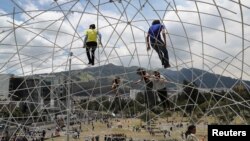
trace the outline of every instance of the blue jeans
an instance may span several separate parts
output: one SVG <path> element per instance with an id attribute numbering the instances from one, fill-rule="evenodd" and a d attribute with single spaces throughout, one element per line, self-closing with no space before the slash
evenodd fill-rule
<path id="1" fill-rule="evenodd" d="M 169 59 L 168 52 L 165 45 L 163 44 L 155 43 L 151 43 L 152 48 L 157 52 L 162 63 L 162 65 L 167 66 L 165 65 L 169 65 Z"/>

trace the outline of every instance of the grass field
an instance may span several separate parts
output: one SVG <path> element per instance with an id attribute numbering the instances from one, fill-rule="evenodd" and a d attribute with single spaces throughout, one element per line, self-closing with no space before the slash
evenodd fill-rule
<path id="1" fill-rule="evenodd" d="M 72 135 L 70 135 L 70 140 L 79 140 L 84 141 L 88 140 L 91 141 L 91 137 L 97 136 L 98 135 L 100 139 L 100 141 L 104 141 L 104 136 L 110 134 L 125 134 L 127 138 L 127 141 L 130 137 L 134 140 L 142 140 L 140 141 L 147 140 L 156 140 L 160 141 L 176 139 L 177 140 L 182 140 L 181 134 L 185 132 L 188 124 L 183 117 L 171 117 L 167 119 L 163 118 L 158 118 L 154 125 L 156 128 L 160 128 L 165 127 L 168 131 L 170 127 L 174 127 L 170 137 L 168 136 L 165 138 L 163 133 L 158 133 L 153 136 L 149 132 L 142 128 L 140 132 L 137 132 L 133 131 L 133 127 L 138 126 L 140 126 L 146 124 L 139 119 L 131 118 L 133 119 L 113 119 L 111 122 L 113 123 L 112 128 L 107 128 L 107 125 L 98 121 L 93 123 L 94 127 L 94 130 L 92 130 L 92 124 L 86 124 L 82 123 L 82 132 L 80 133 L 80 137 L 81 138 L 77 139 L 72 138 Z M 196 135 L 200 138 L 203 138 L 207 133 L 207 127 L 202 121 L 200 124 L 196 125 L 197 127 L 197 131 Z M 61 136 L 52 139 L 48 139 L 48 140 L 61 141 L 65 141 L 66 139 L 64 132 L 60 132 Z M 184 124 L 182 128 L 177 128 L 175 125 L 180 123 Z M 79 125 L 74 125 L 74 128 L 79 128 Z M 118 125 L 122 125 L 122 128 L 118 128 Z M 178 122 L 178 121 L 182 121 L 183 122 Z M 118 120 L 120 121 L 115 121 Z M 171 122 L 166 122 L 169 121 Z"/>

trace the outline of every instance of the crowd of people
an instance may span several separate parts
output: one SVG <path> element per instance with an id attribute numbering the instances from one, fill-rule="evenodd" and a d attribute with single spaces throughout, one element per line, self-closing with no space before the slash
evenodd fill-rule
<path id="1" fill-rule="evenodd" d="M 46 131 L 44 130 L 31 130 L 27 127 L 23 127 L 21 130 L 21 128 L 12 133 L 8 133 L 10 132 L 8 131 L 7 130 L 2 133 L 3 135 L 0 140 L 1 141 L 29 141 L 27 140 L 36 141 L 44 141 L 46 137 Z"/>
<path id="2" fill-rule="evenodd" d="M 126 141 L 126 137 L 127 138 L 125 134 L 108 134 L 110 135 L 105 135 L 104 140 L 105 141 Z"/>

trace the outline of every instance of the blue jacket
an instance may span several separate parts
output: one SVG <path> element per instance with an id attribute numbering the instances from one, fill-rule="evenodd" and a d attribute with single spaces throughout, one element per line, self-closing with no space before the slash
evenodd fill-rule
<path id="1" fill-rule="evenodd" d="M 165 30 L 165 26 L 161 24 L 156 24 L 154 25 L 153 25 L 149 28 L 148 33 L 150 37 L 150 42 L 152 43 L 156 43 L 156 42 L 160 43 L 164 43 L 161 37 L 161 32 L 164 28 Z"/>

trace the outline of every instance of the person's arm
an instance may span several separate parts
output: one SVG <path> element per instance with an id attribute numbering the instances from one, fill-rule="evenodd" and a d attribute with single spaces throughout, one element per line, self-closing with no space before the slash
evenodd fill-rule
<path id="1" fill-rule="evenodd" d="M 161 75 L 159 79 L 159 81 L 163 83 L 168 82 L 166 78 L 165 77 Z"/>
<path id="2" fill-rule="evenodd" d="M 101 44 L 102 47 L 102 36 L 98 30 L 99 43 Z"/>
<path id="3" fill-rule="evenodd" d="M 141 79 L 138 80 L 133 83 L 137 84 L 142 81 L 141 80 Z"/>
<path id="4" fill-rule="evenodd" d="M 83 47 L 84 49 L 86 46 L 86 44 L 88 36 L 86 35 L 85 35 Z"/>
<path id="5" fill-rule="evenodd" d="M 147 73 L 144 75 L 142 75 L 142 79 L 146 78 L 147 79 L 151 79 L 152 80 L 151 76 Z"/>
<path id="6" fill-rule="evenodd" d="M 116 88 L 116 83 L 113 83 L 112 86 L 112 90 L 115 90 Z"/>
<path id="7" fill-rule="evenodd" d="M 151 81 L 155 81 L 159 80 L 156 76 L 152 75 L 150 75 L 146 77 Z"/>
<path id="8" fill-rule="evenodd" d="M 145 75 L 141 75 L 141 79 L 138 80 L 133 83 L 137 84 L 142 81 L 143 81 L 143 79 L 147 76 Z"/>
<path id="9" fill-rule="evenodd" d="M 150 45 L 149 40 L 150 37 L 148 33 L 146 39 L 147 51 L 151 50 L 150 49 Z"/>
<path id="10" fill-rule="evenodd" d="M 87 29 L 86 31 L 84 31 L 85 38 L 84 39 L 83 48 L 87 47 L 86 46 L 86 44 L 88 37 L 87 31 L 88 33 Z"/>

